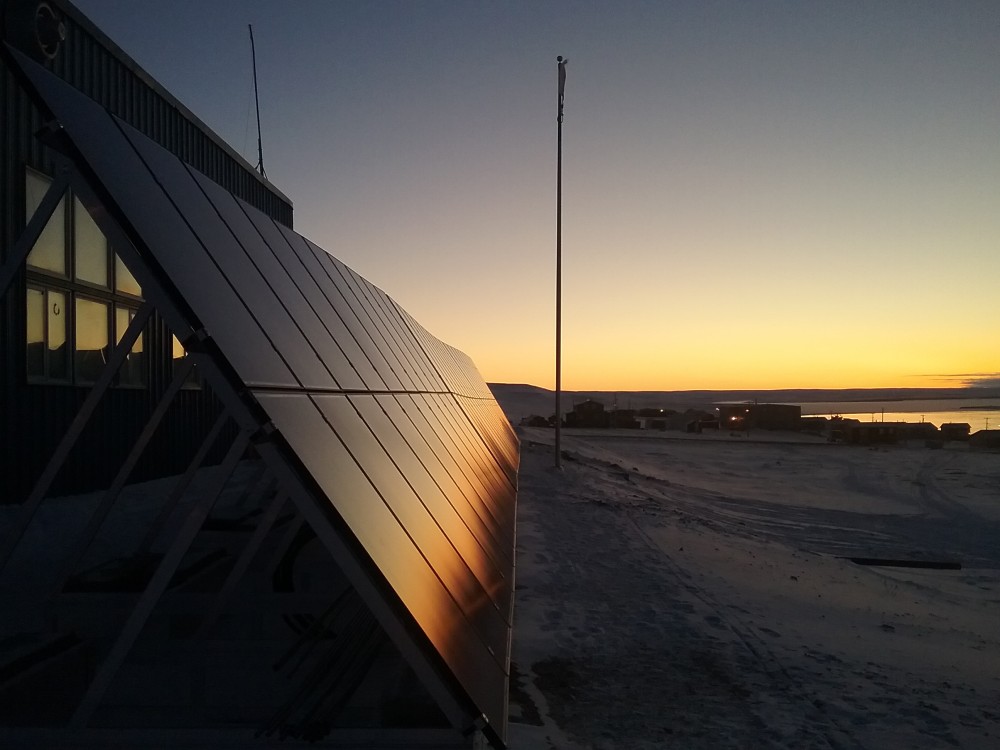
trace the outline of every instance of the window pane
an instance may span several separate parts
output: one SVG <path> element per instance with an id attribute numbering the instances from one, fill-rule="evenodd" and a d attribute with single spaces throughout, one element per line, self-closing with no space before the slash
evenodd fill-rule
<path id="1" fill-rule="evenodd" d="M 143 350 L 144 338 L 144 333 L 140 333 L 124 363 L 119 371 L 119 385 L 143 386 L 145 382 L 144 354 Z M 124 335 L 128 326 L 135 316 L 135 310 L 128 308 L 116 306 L 115 313 L 115 335 L 116 343 L 120 342 Z"/>
<path id="2" fill-rule="evenodd" d="M 176 373 L 178 368 L 183 360 L 188 354 L 177 337 L 172 334 L 172 364 L 173 372 Z M 200 375 L 196 367 L 192 367 L 184 381 L 183 388 L 201 388 L 201 382 Z"/>
<path id="3" fill-rule="evenodd" d="M 70 380 L 68 349 L 67 343 L 68 323 L 67 294 L 60 292 L 47 290 L 47 306 L 49 378 L 66 381 Z"/>
<path id="4" fill-rule="evenodd" d="M 60 201 L 27 258 L 28 265 L 66 276 L 65 243 L 65 218 L 66 202 L 65 197 Z M 26 173 L 26 222 L 32 218 L 53 180 L 30 170 L 29 169 Z"/>
<path id="5" fill-rule="evenodd" d="M 174 335 L 172 335 L 172 356 L 175 366 L 177 365 L 179 360 L 186 356 L 186 351 L 178 338 Z"/>
<path id="6" fill-rule="evenodd" d="M 28 378 L 45 378 L 45 295 L 42 290 L 27 288 L 27 358 L 26 370 Z"/>
<path id="7" fill-rule="evenodd" d="M 25 176 L 26 206 L 26 219 L 30 219 L 43 199 L 45 194 L 51 185 L 53 180 L 47 176 L 27 168 Z"/>
<path id="8" fill-rule="evenodd" d="M 115 258 L 115 272 L 116 290 L 120 292 L 137 296 L 141 296 L 142 292 L 139 284 L 132 274 L 121 259 L 116 253 Z"/>
<path id="9" fill-rule="evenodd" d="M 74 361 L 77 383 L 92 383 L 98 378 L 106 361 L 108 342 L 108 304 L 80 298 L 76 299 L 76 343 Z"/>
<path id="10" fill-rule="evenodd" d="M 74 225 L 75 274 L 77 280 L 89 282 L 105 287 L 109 287 L 108 270 L 108 242 L 79 199 L 74 197 Z"/>

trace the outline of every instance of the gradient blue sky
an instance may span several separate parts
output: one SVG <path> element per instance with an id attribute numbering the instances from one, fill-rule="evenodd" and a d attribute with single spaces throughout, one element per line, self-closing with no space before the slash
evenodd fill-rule
<path id="1" fill-rule="evenodd" d="M 1000 372 L 1000 2 L 465 2 L 274 0 L 76 0 L 76 6 L 252 163 L 257 163 L 248 23 L 255 28 L 266 174 L 294 202 L 296 228 L 388 292 L 435 335 L 473 356 L 486 380 L 553 386 L 556 117 L 556 55 L 569 56 L 564 139 L 564 388 L 650 391 L 697 388 L 884 387 L 951 385 Z"/>

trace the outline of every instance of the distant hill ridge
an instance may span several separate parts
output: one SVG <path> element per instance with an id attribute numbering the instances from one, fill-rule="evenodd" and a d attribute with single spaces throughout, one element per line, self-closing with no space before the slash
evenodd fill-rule
<path id="1" fill-rule="evenodd" d="M 799 403 L 837 401 L 883 402 L 888 401 L 940 399 L 1000 399 L 1000 388 L 996 387 L 947 388 L 888 388 L 736 390 L 636 391 L 562 391 L 563 412 L 571 410 L 574 403 L 589 399 L 600 401 L 609 409 L 616 405 L 620 408 L 707 408 L 716 403 L 728 401 L 755 401 L 773 403 Z M 554 410 L 554 391 L 528 384 L 489 383 L 493 394 L 509 417 L 524 416 L 531 414 L 550 415 Z"/>

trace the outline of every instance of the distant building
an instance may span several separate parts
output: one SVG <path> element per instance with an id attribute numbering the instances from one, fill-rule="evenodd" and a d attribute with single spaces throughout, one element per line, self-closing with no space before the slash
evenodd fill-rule
<path id="1" fill-rule="evenodd" d="M 640 417 L 651 417 L 653 418 L 667 416 L 677 413 L 675 409 L 667 409 L 651 407 L 639 408 L 635 413 L 637 418 Z"/>
<path id="2" fill-rule="evenodd" d="M 614 428 L 621 429 L 639 429 L 639 423 L 635 416 L 635 411 L 631 409 L 616 409 L 609 412 L 609 425 Z"/>
<path id="3" fill-rule="evenodd" d="M 904 423 L 898 423 L 898 434 L 900 439 L 905 440 L 931 440 L 940 439 L 941 435 L 939 430 L 934 424 L 926 422 L 916 423 Z"/>
<path id="4" fill-rule="evenodd" d="M 790 430 L 795 431 L 800 430 L 801 406 L 792 404 L 781 404 L 731 403 L 718 405 L 720 429 L 742 430 L 752 428 L 774 430 Z"/>
<path id="5" fill-rule="evenodd" d="M 720 429 L 739 430 L 749 429 L 750 425 L 750 404 L 725 404 L 716 408 L 719 414 L 718 420 Z"/>
<path id="6" fill-rule="evenodd" d="M 799 429 L 804 432 L 815 433 L 819 434 L 824 432 L 830 424 L 830 420 L 825 417 L 819 416 L 811 416 L 809 417 L 801 417 Z"/>
<path id="7" fill-rule="evenodd" d="M 651 416 L 639 415 L 635 418 L 639 429 L 646 430 L 666 430 L 668 423 L 668 415 L 663 415 Z"/>
<path id="8" fill-rule="evenodd" d="M 969 423 L 946 423 L 941 425 L 940 432 L 941 438 L 948 441 L 957 440 L 967 441 L 970 437 L 971 427 Z"/>
<path id="9" fill-rule="evenodd" d="M 565 426 L 570 427 L 595 428 L 607 428 L 610 424 L 610 415 L 606 412 L 603 404 L 595 400 L 588 399 L 573 406 L 573 410 L 566 415 Z"/>
<path id="10" fill-rule="evenodd" d="M 969 446 L 971 449 L 988 451 L 1000 451 L 1000 430 L 980 430 L 969 437 Z"/>
<path id="11" fill-rule="evenodd" d="M 676 410 L 670 409 L 648 408 L 643 408 L 635 411 L 635 419 L 638 429 L 651 430 L 664 430 L 677 427 L 671 425 L 671 418 L 677 414 Z"/>
<path id="12" fill-rule="evenodd" d="M 842 420 L 839 429 L 844 441 L 851 444 L 869 445 L 878 444 L 896 444 L 900 438 L 900 423 L 888 422 L 862 422 L 855 420 Z"/>
<path id="13" fill-rule="evenodd" d="M 685 431 L 688 433 L 700 434 L 705 430 L 720 430 L 719 420 L 708 417 L 697 417 L 687 421 L 685 425 Z"/>

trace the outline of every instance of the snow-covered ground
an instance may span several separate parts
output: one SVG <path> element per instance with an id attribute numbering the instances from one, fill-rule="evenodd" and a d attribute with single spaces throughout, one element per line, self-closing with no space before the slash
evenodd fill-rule
<path id="1" fill-rule="evenodd" d="M 522 429 L 513 679 L 510 734 L 513 750 L 552 748 L 1000 748 L 1000 457 L 955 447 L 942 450 L 903 447 L 873 448 L 803 442 L 686 439 L 666 433 L 563 432 L 563 470 L 553 469 L 552 430 Z M 859 565 L 845 557 L 871 557 L 961 564 L 960 570 Z"/>

